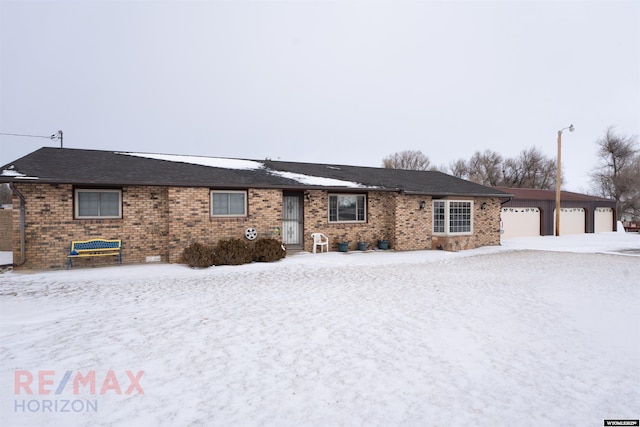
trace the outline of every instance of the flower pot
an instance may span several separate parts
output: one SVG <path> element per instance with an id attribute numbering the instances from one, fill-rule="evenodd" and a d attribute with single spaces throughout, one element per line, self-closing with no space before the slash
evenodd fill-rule
<path id="1" fill-rule="evenodd" d="M 387 240 L 378 240 L 378 248 L 384 250 L 388 249 L 389 245 L 389 241 Z"/>
<path id="2" fill-rule="evenodd" d="M 347 252 L 348 248 L 348 242 L 341 242 L 339 243 L 338 244 L 338 251 L 343 252 Z"/>
<path id="3" fill-rule="evenodd" d="M 367 249 L 367 243 L 365 242 L 358 242 L 358 250 L 362 251 L 366 251 Z"/>

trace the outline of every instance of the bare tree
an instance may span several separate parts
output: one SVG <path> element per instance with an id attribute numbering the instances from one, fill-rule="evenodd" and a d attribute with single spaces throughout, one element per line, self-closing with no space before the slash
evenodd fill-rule
<path id="1" fill-rule="evenodd" d="M 482 153 L 476 151 L 468 163 L 468 179 L 479 184 L 493 186 L 500 185 L 502 181 L 501 176 L 503 157 L 496 152 L 486 150 Z"/>
<path id="2" fill-rule="evenodd" d="M 450 163 L 447 169 L 448 173 L 457 177 L 470 180 L 484 185 L 529 188 L 548 189 L 555 189 L 556 175 L 556 160 L 548 157 L 538 148 L 532 147 L 522 151 L 517 158 L 505 158 L 493 151 L 475 152 L 468 162 L 463 159 L 459 159 Z"/>
<path id="3" fill-rule="evenodd" d="M 630 166 L 627 176 L 631 182 L 628 186 L 628 192 L 625 203 L 626 203 L 627 207 L 624 213 L 634 219 L 640 219 L 640 154 L 636 154 L 634 160 Z"/>
<path id="4" fill-rule="evenodd" d="M 508 186 L 524 188 L 549 189 L 555 188 L 557 171 L 556 160 L 546 157 L 542 151 L 535 147 L 531 147 L 522 151 L 517 159 L 512 162 L 517 171 L 517 178 L 513 184 Z"/>
<path id="5" fill-rule="evenodd" d="M 519 187 L 522 182 L 522 171 L 518 162 L 517 159 L 509 158 L 504 161 L 502 165 L 502 178 L 501 185 L 508 187 Z"/>
<path id="6" fill-rule="evenodd" d="M 538 147 L 531 147 L 521 151 L 518 157 L 505 159 L 495 151 L 487 150 L 483 152 L 476 151 L 468 161 L 461 159 L 450 162 L 448 166 L 437 167 L 432 165 L 429 160 L 421 151 L 407 150 L 393 154 L 383 159 L 383 167 L 388 168 L 422 170 L 440 170 L 462 179 L 466 179 L 483 185 L 545 189 L 554 189 L 556 184 L 556 159 L 547 157 Z"/>
<path id="7" fill-rule="evenodd" d="M 602 196 L 614 199 L 617 203 L 618 221 L 624 214 L 637 215 L 640 205 L 638 198 L 638 193 L 640 186 L 640 166 L 640 162 L 636 136 L 622 136 L 614 133 L 614 127 L 610 126 L 603 137 L 596 141 L 599 160 L 597 167 L 591 175 L 594 191 Z"/>
<path id="8" fill-rule="evenodd" d="M 394 153 L 388 156 L 383 159 L 383 167 L 393 169 L 421 170 L 423 171 L 431 169 L 431 163 L 428 157 L 419 150 L 406 150 Z"/>
<path id="9" fill-rule="evenodd" d="M 459 178 L 467 179 L 469 175 L 469 170 L 467 162 L 463 159 L 459 159 L 454 161 L 449 164 L 448 170 L 450 173 L 452 175 Z"/>

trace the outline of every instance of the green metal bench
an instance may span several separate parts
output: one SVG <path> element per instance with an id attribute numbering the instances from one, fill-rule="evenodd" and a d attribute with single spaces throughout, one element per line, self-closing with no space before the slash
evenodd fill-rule
<path id="1" fill-rule="evenodd" d="M 66 268 L 69 269 L 72 265 L 72 260 L 75 258 L 88 257 L 113 256 L 118 256 L 118 264 L 121 264 L 122 258 L 122 245 L 121 240 L 93 239 L 92 240 L 74 241 L 71 242 L 69 254 L 67 257 Z"/>

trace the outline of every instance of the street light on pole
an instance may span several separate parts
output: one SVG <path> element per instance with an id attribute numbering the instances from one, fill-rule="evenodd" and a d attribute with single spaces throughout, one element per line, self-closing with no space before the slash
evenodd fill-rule
<path id="1" fill-rule="evenodd" d="M 557 170 L 556 193 L 556 201 L 555 224 L 555 236 L 560 236 L 560 215 L 561 193 L 561 140 L 562 132 L 567 129 L 571 132 L 574 132 L 574 127 L 572 123 L 569 127 L 563 128 L 558 131 L 557 144 Z"/>

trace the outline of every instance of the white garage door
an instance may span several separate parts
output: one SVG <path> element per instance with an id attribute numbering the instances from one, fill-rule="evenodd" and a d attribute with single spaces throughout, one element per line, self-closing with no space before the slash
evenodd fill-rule
<path id="1" fill-rule="evenodd" d="M 582 208 L 561 208 L 560 219 L 560 235 L 579 234 L 585 233 L 585 210 Z M 555 209 L 554 211 L 554 235 L 555 233 Z"/>
<path id="2" fill-rule="evenodd" d="M 502 237 L 506 238 L 515 237 L 521 237 L 540 236 L 540 210 L 537 208 L 526 208 L 504 207 L 501 211 L 501 221 Z"/>
<path id="3" fill-rule="evenodd" d="M 599 208 L 596 208 L 594 214 L 594 233 L 607 232 L 612 232 L 614 223 L 613 218 L 613 208 L 608 208 L 603 207 Z"/>

